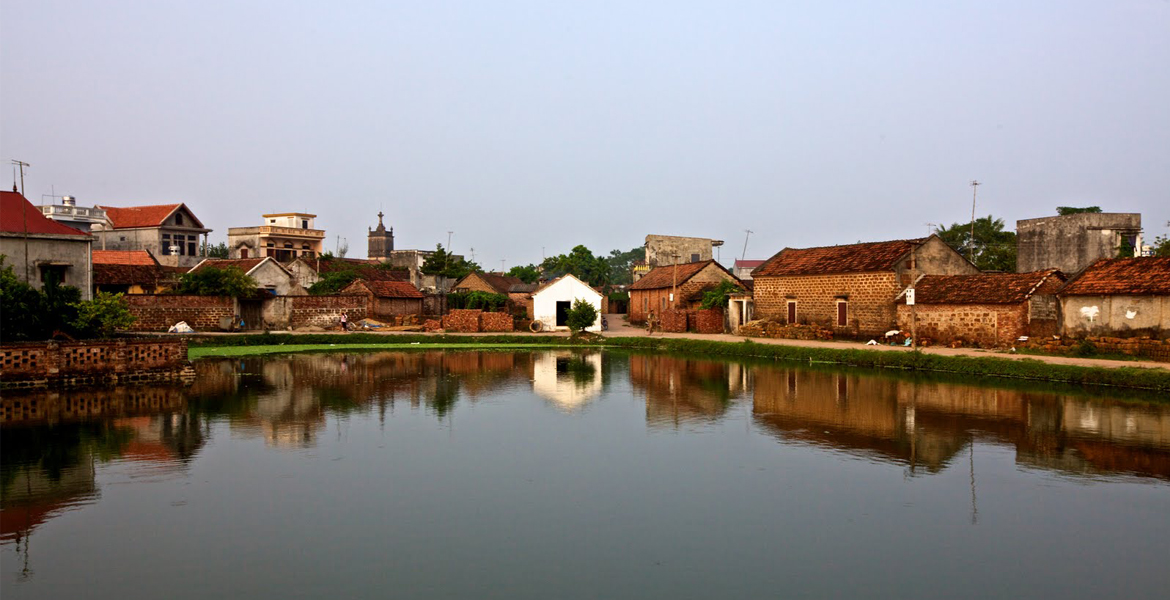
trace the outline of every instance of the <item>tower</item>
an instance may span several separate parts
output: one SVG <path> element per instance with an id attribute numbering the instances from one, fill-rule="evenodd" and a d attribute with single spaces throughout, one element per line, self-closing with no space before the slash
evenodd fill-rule
<path id="1" fill-rule="evenodd" d="M 379 260 L 384 262 L 388 260 L 392 251 L 394 250 L 394 243 L 393 228 L 387 229 L 383 223 L 383 214 L 380 210 L 378 214 L 378 224 L 376 228 L 369 230 L 368 237 L 368 258 Z"/>

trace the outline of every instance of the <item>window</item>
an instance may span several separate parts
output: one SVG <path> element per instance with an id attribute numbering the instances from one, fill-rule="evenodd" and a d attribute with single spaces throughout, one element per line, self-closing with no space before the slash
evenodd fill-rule
<path id="1" fill-rule="evenodd" d="M 284 248 L 289 249 L 293 248 L 294 246 L 294 244 L 290 242 L 285 242 L 284 244 Z"/>
<path id="2" fill-rule="evenodd" d="M 692 255 L 691 253 L 691 258 L 690 263 L 695 263 L 700 261 L 700 254 L 694 253 Z"/>
<path id="3" fill-rule="evenodd" d="M 661 300 L 661 311 L 665 311 L 666 309 L 667 301 L 666 297 L 662 297 Z"/>
<path id="4" fill-rule="evenodd" d="M 837 300 L 837 327 L 847 327 L 847 300 Z"/>
<path id="5" fill-rule="evenodd" d="M 276 224 L 276 219 L 270 219 L 270 224 Z"/>
<path id="6" fill-rule="evenodd" d="M 48 288 L 66 284 L 66 277 L 67 265 L 41 265 L 40 268 L 41 281 L 44 288 Z"/>
<path id="7" fill-rule="evenodd" d="M 194 240 L 197 240 L 197 236 L 189 236 L 188 239 L 187 249 L 188 255 L 193 256 L 197 256 L 197 242 Z"/>
<path id="8" fill-rule="evenodd" d="M 787 324 L 795 324 L 797 321 L 797 302 L 794 300 L 789 300 L 787 303 Z"/>
<path id="9" fill-rule="evenodd" d="M 309 228 L 308 224 L 309 224 L 308 220 L 302 220 L 301 223 L 301 228 L 303 229 L 307 229 Z"/>
<path id="10" fill-rule="evenodd" d="M 643 305 L 643 312 L 648 314 L 649 310 L 649 302 L 648 297 L 644 297 L 643 300 L 644 300 Z"/>
<path id="11" fill-rule="evenodd" d="M 171 255 L 171 247 L 172 243 L 170 234 L 162 234 L 161 251 L 162 255 Z"/>
<path id="12" fill-rule="evenodd" d="M 302 250 L 306 250 L 306 251 L 311 249 L 309 244 L 302 244 Z"/>
<path id="13" fill-rule="evenodd" d="M 239 249 L 240 258 L 245 259 L 249 258 L 249 249 L 245 247 Z"/>
<path id="14" fill-rule="evenodd" d="M 175 224 L 180 226 L 184 224 L 183 216 L 182 213 L 176 213 L 175 218 Z"/>

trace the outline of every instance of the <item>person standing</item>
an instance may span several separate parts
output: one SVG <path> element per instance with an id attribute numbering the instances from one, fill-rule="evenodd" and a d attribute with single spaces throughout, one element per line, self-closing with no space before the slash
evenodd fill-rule
<path id="1" fill-rule="evenodd" d="M 346 312 L 342 311 L 340 318 L 340 324 L 343 331 L 348 331 L 348 317 Z"/>

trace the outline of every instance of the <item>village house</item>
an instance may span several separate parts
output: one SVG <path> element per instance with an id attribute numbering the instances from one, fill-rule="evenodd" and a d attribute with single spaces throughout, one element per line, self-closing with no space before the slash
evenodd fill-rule
<path id="1" fill-rule="evenodd" d="M 1077 337 L 1100 335 L 1125 337 L 1147 335 L 1161 338 L 1170 334 L 1170 257 L 1099 259 L 1070 281 L 1057 293 L 1060 300 L 1064 335 Z"/>
<path id="2" fill-rule="evenodd" d="M 1017 272 L 1029 272 L 1054 268 L 1073 276 L 1100 258 L 1116 258 L 1125 247 L 1135 251 L 1141 248 L 1141 215 L 1137 213 L 1078 213 L 1066 215 L 1017 220 Z"/>
<path id="3" fill-rule="evenodd" d="M 171 289 L 179 278 L 177 273 L 164 267 L 147 250 L 94 250 L 92 256 L 94 275 L 94 293 L 101 292 L 131 294 L 154 294 L 163 293 Z"/>
<path id="4" fill-rule="evenodd" d="M 410 273 L 403 269 L 387 269 L 385 264 L 375 260 L 331 257 L 327 259 L 315 258 L 299 258 L 283 265 L 291 272 L 298 283 L 307 289 L 319 281 L 322 277 L 332 273 L 347 271 L 352 271 L 359 278 L 369 281 L 410 281 Z"/>
<path id="5" fill-rule="evenodd" d="M 919 339 L 929 339 L 938 344 L 951 344 L 956 342 L 984 347 L 1010 347 L 1022 336 L 1031 337 L 1056 334 L 1059 326 L 1057 293 L 1067 279 L 1060 271 L 1052 269 L 1030 273 L 984 273 L 972 275 L 924 275 L 915 284 L 915 305 L 906 305 L 906 290 L 898 296 L 897 317 L 898 327 L 906 333 L 916 329 Z"/>
<path id="6" fill-rule="evenodd" d="M 744 285 L 724 267 L 714 260 L 705 260 L 698 262 L 659 267 L 651 271 L 629 287 L 629 322 L 634 323 L 644 323 L 649 312 L 654 311 L 659 317 L 664 310 L 678 308 L 695 308 L 701 302 L 703 293 L 713 288 L 723 281 L 731 281 L 741 291 L 746 291 Z"/>
<path id="7" fill-rule="evenodd" d="M 543 285 L 532 293 L 532 308 L 530 313 L 534 321 L 540 321 L 544 326 L 544 330 L 567 330 L 567 313 L 575 300 L 583 300 L 594 306 L 597 311 L 597 317 L 593 325 L 587 327 L 585 331 L 596 332 L 601 331 L 601 320 L 604 313 L 603 294 L 571 274 L 566 274 Z"/>
<path id="8" fill-rule="evenodd" d="M 228 239 L 229 257 L 235 259 L 244 259 L 270 257 L 282 263 L 290 262 L 298 258 L 312 259 L 320 255 L 324 250 L 325 230 L 315 229 L 315 214 L 289 212 L 262 215 L 263 225 L 251 227 L 234 227 L 228 229 Z"/>
<path id="9" fill-rule="evenodd" d="M 753 296 L 755 317 L 772 319 L 788 324 L 816 324 L 834 329 L 841 334 L 875 336 L 896 327 L 895 299 L 899 292 L 912 284 L 913 280 L 922 275 L 951 275 L 978 274 L 978 269 L 933 234 L 928 238 L 797 249 L 789 248 L 782 250 L 753 271 Z"/>
<path id="10" fill-rule="evenodd" d="M 191 268 L 201 260 L 200 235 L 204 244 L 211 229 L 206 228 L 184 203 L 128 207 L 96 206 L 105 212 L 108 222 L 106 226 L 94 226 L 97 248 L 104 250 L 148 250 L 163 266 Z"/>
<path id="11" fill-rule="evenodd" d="M 363 295 L 367 297 L 367 310 L 370 317 L 375 319 L 390 320 L 397 316 L 416 315 L 422 315 L 424 295 L 420 292 L 408 281 L 369 281 L 362 279 L 357 279 L 348 286 L 341 290 L 340 295 Z"/>
<path id="12" fill-rule="evenodd" d="M 0 255 L 4 256 L 4 266 L 11 266 L 16 277 L 39 290 L 48 285 L 60 284 L 80 288 L 83 300 L 92 298 L 93 274 L 91 259 L 92 236 L 86 233 L 47 218 L 20 193 L 4 191 L 0 193 Z"/>
<path id="13" fill-rule="evenodd" d="M 634 264 L 632 275 L 635 282 L 657 267 L 678 264 L 695 263 L 714 259 L 713 248 L 722 246 L 723 241 L 706 238 L 650 234 L 646 236 L 644 244 L 645 252 L 645 259 Z"/>
<path id="14" fill-rule="evenodd" d="M 74 228 L 84 232 L 90 233 L 108 224 L 106 213 L 103 209 L 96 207 L 80 207 L 76 205 L 76 197 L 67 195 L 61 197 L 61 204 L 51 205 L 42 205 L 38 207 L 46 217 L 55 221 Z"/>
<path id="15" fill-rule="evenodd" d="M 307 291 L 302 287 L 285 267 L 270 257 L 262 258 L 238 259 L 205 259 L 188 272 L 195 273 L 207 268 L 217 268 L 221 269 L 235 267 L 240 269 L 255 281 L 258 289 L 277 296 L 307 295 Z"/>
<path id="16" fill-rule="evenodd" d="M 752 271 L 756 268 L 763 264 L 766 260 L 750 259 L 749 260 L 735 259 L 732 272 L 735 276 L 742 281 L 752 279 Z"/>
<path id="17" fill-rule="evenodd" d="M 454 292 L 465 292 L 478 291 L 491 294 L 508 295 L 514 293 L 530 293 L 536 289 L 536 284 L 525 284 L 521 279 L 499 273 L 481 272 L 472 272 L 457 281 L 452 288 Z"/>

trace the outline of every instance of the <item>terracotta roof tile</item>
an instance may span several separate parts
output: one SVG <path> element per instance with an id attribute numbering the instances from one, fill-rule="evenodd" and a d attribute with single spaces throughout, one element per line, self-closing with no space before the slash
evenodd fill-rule
<path id="1" fill-rule="evenodd" d="M 157 285 L 160 280 L 168 279 L 168 272 L 156 265 L 98 263 L 93 264 L 93 276 L 95 285 Z"/>
<path id="2" fill-rule="evenodd" d="M 212 267 L 222 269 L 230 267 L 237 267 L 247 273 L 266 260 L 265 258 L 250 258 L 246 259 L 206 259 L 188 271 L 193 273 Z"/>
<path id="3" fill-rule="evenodd" d="M 675 265 L 658 267 L 646 274 L 627 289 L 632 290 L 644 290 L 669 288 L 676 283 L 680 286 L 708 266 L 714 264 L 725 273 L 734 281 L 743 285 L 734 276 L 713 259 L 699 262 L 681 264 L 677 265 L 677 273 Z"/>
<path id="4" fill-rule="evenodd" d="M 33 205 L 19 193 L 7 191 L 0 191 L 0 231 L 7 233 L 23 233 L 27 230 L 28 234 L 51 235 L 63 235 L 78 236 L 84 238 L 89 236 L 89 234 L 52 220 L 44 216 L 39 208 Z"/>
<path id="5" fill-rule="evenodd" d="M 411 284 L 404 281 L 367 281 L 359 279 L 350 285 L 362 285 L 377 297 L 384 298 L 421 299 L 425 296 Z"/>
<path id="6" fill-rule="evenodd" d="M 885 271 L 891 268 L 915 246 L 923 243 L 927 239 L 909 239 L 800 249 L 786 248 L 775 255 L 753 271 L 753 277 Z"/>
<path id="7" fill-rule="evenodd" d="M 500 294 L 507 294 L 513 292 L 518 292 L 531 291 L 536 288 L 529 289 L 529 284 L 525 284 L 520 278 L 497 273 L 483 272 L 475 272 L 469 274 L 457 282 L 455 287 L 459 287 L 459 284 L 471 277 L 478 277 Z"/>
<path id="8" fill-rule="evenodd" d="M 994 273 L 949 276 L 939 275 L 928 275 L 921 278 L 915 285 L 916 302 L 920 304 L 1016 304 L 1024 302 L 1035 294 L 1053 294 L 1065 281 L 1065 276 L 1056 269 L 1026 273 Z"/>
<path id="9" fill-rule="evenodd" d="M 130 207 L 115 207 L 99 205 L 98 207 L 104 210 L 114 229 L 153 227 L 161 225 L 170 214 L 183 204 L 166 204 L 164 205 L 153 205 Z"/>
<path id="10" fill-rule="evenodd" d="M 93 250 L 92 255 L 92 262 L 96 265 L 101 264 L 124 265 L 157 266 L 157 261 L 147 250 Z"/>
<path id="11" fill-rule="evenodd" d="M 1142 257 L 1135 258 L 1101 259 L 1093 263 L 1064 287 L 1059 293 L 1063 295 L 1165 295 L 1170 294 L 1170 257 Z"/>

